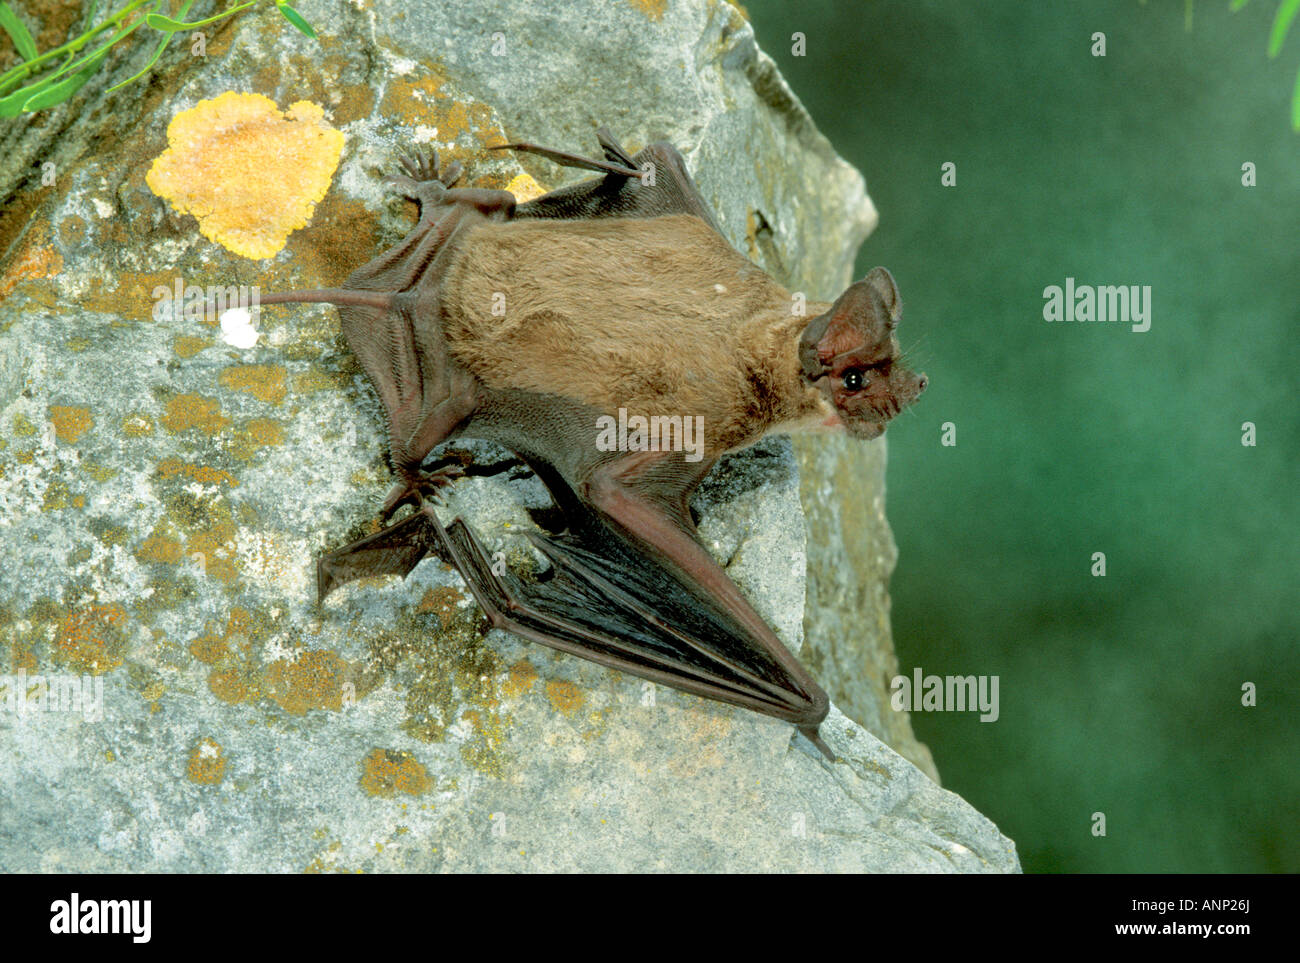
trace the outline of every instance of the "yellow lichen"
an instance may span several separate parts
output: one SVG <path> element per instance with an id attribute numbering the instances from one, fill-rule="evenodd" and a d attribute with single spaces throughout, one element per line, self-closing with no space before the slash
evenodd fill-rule
<path id="1" fill-rule="evenodd" d="M 280 404 L 286 396 L 286 369 L 280 365 L 266 365 L 250 364 L 227 367 L 220 372 L 219 379 L 222 385 L 232 390 L 245 392 L 260 400 L 273 404 Z"/>
<path id="2" fill-rule="evenodd" d="M 188 757 L 187 776 L 192 782 L 202 785 L 217 785 L 224 779 L 226 763 L 222 748 L 214 739 L 206 738 L 198 743 Z"/>
<path id="3" fill-rule="evenodd" d="M 535 199 L 546 193 L 536 180 L 526 173 L 521 173 L 512 179 L 507 185 L 505 189 L 514 195 L 517 201 L 521 204 Z"/>
<path id="4" fill-rule="evenodd" d="M 145 180 L 154 193 L 168 200 L 177 211 L 198 217 L 202 234 L 237 254 L 256 259 L 269 258 L 282 249 L 290 233 L 309 223 L 316 204 L 324 197 L 342 153 L 343 134 L 326 123 L 321 106 L 298 100 L 283 114 L 268 97 L 229 91 L 174 116 L 168 128 L 169 148 L 156 159 Z"/>
<path id="5" fill-rule="evenodd" d="M 408 752 L 375 748 L 362 761 L 361 788 L 370 795 L 392 797 L 399 792 L 416 795 L 426 792 L 432 787 L 432 781 L 425 768 Z"/>
<path id="6" fill-rule="evenodd" d="M 213 342 L 204 338 L 186 335 L 175 338 L 173 342 L 173 351 L 181 358 L 191 358 L 200 351 L 210 346 Z"/>

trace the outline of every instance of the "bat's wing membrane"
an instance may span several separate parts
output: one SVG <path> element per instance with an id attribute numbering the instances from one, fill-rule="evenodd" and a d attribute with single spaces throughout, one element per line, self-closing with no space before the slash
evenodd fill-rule
<path id="1" fill-rule="evenodd" d="M 605 160 L 592 159 L 527 143 L 501 145 L 495 149 L 521 150 L 544 156 L 562 165 L 603 172 L 603 177 L 558 189 L 516 207 L 515 216 L 523 218 L 588 219 L 605 217 L 646 218 L 674 214 L 689 214 L 700 218 L 721 234 L 716 220 L 688 173 L 683 158 L 674 146 L 666 142 L 653 143 L 632 157 L 619 145 L 607 128 L 601 128 L 598 133 Z M 653 165 L 654 182 L 642 177 L 648 165 Z"/>

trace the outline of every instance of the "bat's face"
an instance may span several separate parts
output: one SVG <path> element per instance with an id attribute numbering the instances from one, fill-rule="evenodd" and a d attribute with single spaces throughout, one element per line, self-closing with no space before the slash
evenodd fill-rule
<path id="1" fill-rule="evenodd" d="M 901 302 L 891 274 L 878 266 L 839 297 L 828 312 L 813 319 L 806 327 L 800 342 L 800 359 L 805 378 L 820 388 L 830 409 L 826 427 L 841 427 L 856 438 L 871 439 L 883 434 L 889 420 L 917 399 L 928 383 L 925 375 L 912 372 L 903 365 L 894 332 L 901 313 Z"/>

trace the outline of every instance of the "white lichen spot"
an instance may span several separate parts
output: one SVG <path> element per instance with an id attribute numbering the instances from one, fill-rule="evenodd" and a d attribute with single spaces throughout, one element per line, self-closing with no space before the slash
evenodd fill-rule
<path id="1" fill-rule="evenodd" d="M 714 285 L 714 291 L 720 294 L 725 294 L 727 291 L 727 287 L 719 283 Z"/>
<path id="2" fill-rule="evenodd" d="M 416 61 L 411 59 L 401 57 L 397 57 L 392 60 L 391 69 L 396 76 L 405 76 L 413 72 L 418 65 Z"/>
<path id="3" fill-rule="evenodd" d="M 209 741 L 203 741 L 199 747 L 199 756 L 202 758 L 216 758 L 219 754 L 218 747 L 213 743 Z"/>
<path id="4" fill-rule="evenodd" d="M 232 308 L 223 313 L 220 320 L 223 341 L 236 348 L 247 349 L 254 347 L 260 335 L 253 326 L 250 312 L 244 308 Z"/>
<path id="5" fill-rule="evenodd" d="M 262 584 L 272 583 L 291 595 L 307 592 L 308 566 L 302 565 L 299 560 L 312 555 L 306 540 L 241 527 L 236 535 L 236 554 L 243 572 L 251 579 Z"/>
<path id="6" fill-rule="evenodd" d="M 427 125 L 417 125 L 414 130 L 413 139 L 416 143 L 429 143 L 434 141 L 438 135 L 438 128 Z"/>
<path id="7" fill-rule="evenodd" d="M 277 635 L 268 640 L 263 656 L 264 660 L 268 663 L 282 661 L 289 663 L 297 663 L 301 655 L 301 651 L 287 644 L 283 635 Z"/>
<path id="8" fill-rule="evenodd" d="M 106 219 L 112 216 L 114 212 L 113 205 L 98 198 L 91 198 L 91 203 L 100 219 Z"/>

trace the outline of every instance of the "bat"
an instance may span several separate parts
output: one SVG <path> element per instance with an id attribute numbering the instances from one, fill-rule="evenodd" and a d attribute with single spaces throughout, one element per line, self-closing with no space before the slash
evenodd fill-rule
<path id="1" fill-rule="evenodd" d="M 831 760 L 818 728 L 828 712 L 828 696 L 758 614 L 697 538 L 689 497 L 719 458 L 774 432 L 822 429 L 872 439 L 926 388 L 926 378 L 904 365 L 895 335 L 902 305 L 892 275 L 878 266 L 832 302 L 812 302 L 800 313 L 798 299 L 730 246 L 672 144 L 659 141 L 630 156 L 603 127 L 597 134 L 604 156 L 592 159 L 527 143 L 502 144 L 492 149 L 528 152 L 600 175 L 520 204 L 509 191 L 458 187 L 461 164 L 440 168 L 437 154 L 401 157 L 403 172 L 385 180 L 420 207 L 417 224 L 403 240 L 351 274 L 341 288 L 272 293 L 261 304 L 320 302 L 336 304 L 347 344 L 366 372 L 386 412 L 391 465 L 399 480 L 381 507 L 385 528 L 318 559 L 318 595 L 363 575 L 408 574 L 423 557 L 435 554 L 459 572 L 493 626 L 619 671 L 790 722 Z M 426 471 L 422 464 L 436 446 L 457 436 L 489 439 L 515 451 L 547 486 L 564 522 L 555 531 L 528 536 L 550 565 L 535 581 L 497 573 L 474 530 L 459 517 L 444 527 L 432 507 L 461 471 L 454 465 Z M 415 511 L 392 523 L 397 508 L 410 503 Z"/>

